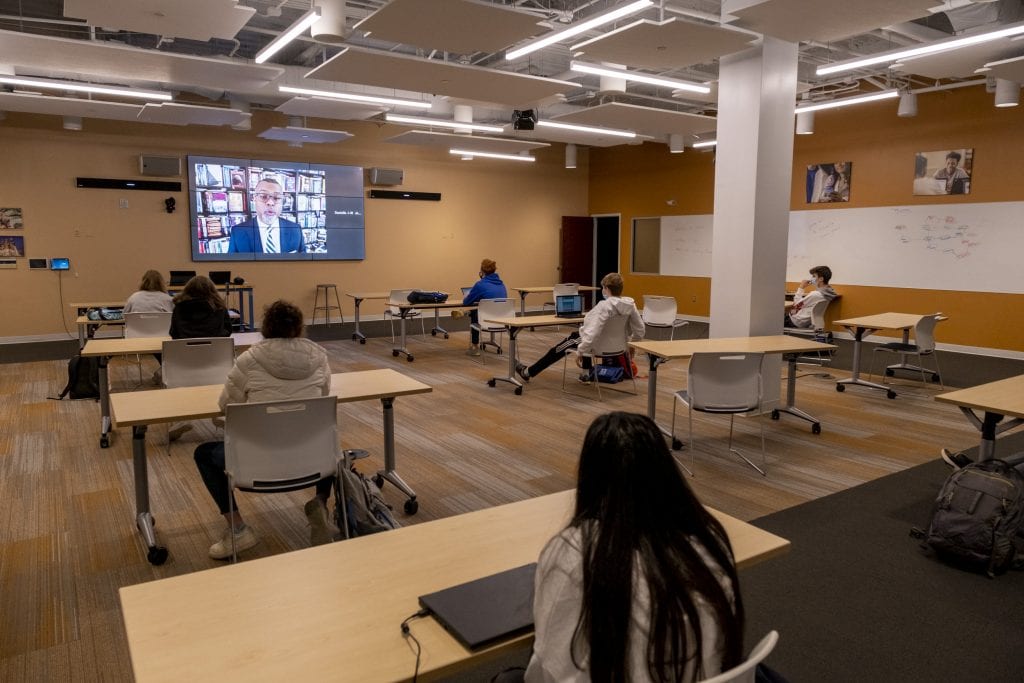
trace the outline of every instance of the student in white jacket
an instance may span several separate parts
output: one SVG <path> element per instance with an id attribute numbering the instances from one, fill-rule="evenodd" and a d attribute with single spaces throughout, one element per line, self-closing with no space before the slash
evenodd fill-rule
<path id="1" fill-rule="evenodd" d="M 583 354 L 591 353 L 594 342 L 601 334 L 607 321 L 619 315 L 629 316 L 627 327 L 630 341 L 635 341 L 643 338 L 645 331 L 643 322 L 632 298 L 622 296 L 623 280 L 619 273 L 609 273 L 601 280 L 603 299 L 590 311 L 586 314 L 581 328 L 554 346 L 543 356 L 530 366 L 517 362 L 516 369 L 521 378 L 527 382 L 548 367 L 563 358 L 568 351 L 574 349 L 578 350 L 577 363 L 584 371 L 580 378 L 581 382 L 589 383 L 593 379 L 591 358 Z"/>
<path id="2" fill-rule="evenodd" d="M 303 316 L 301 310 L 287 302 L 278 300 L 265 309 L 261 329 L 264 339 L 239 356 L 229 374 L 219 400 L 222 411 L 230 403 L 260 402 L 324 396 L 330 394 L 331 372 L 326 353 L 321 346 L 303 336 Z M 225 466 L 224 442 L 205 442 L 196 448 L 194 458 L 201 477 L 227 523 L 223 537 L 210 547 L 209 554 L 212 559 L 225 559 L 231 556 L 231 532 L 235 534 L 235 545 L 238 552 L 252 547 L 259 542 L 255 532 L 245 524 L 236 506 L 230 512 L 229 501 L 233 494 L 229 489 Z M 333 476 L 317 483 L 315 497 L 304 506 L 311 528 L 311 540 L 314 545 L 330 542 L 339 531 L 329 520 L 326 505 L 334 480 Z"/>

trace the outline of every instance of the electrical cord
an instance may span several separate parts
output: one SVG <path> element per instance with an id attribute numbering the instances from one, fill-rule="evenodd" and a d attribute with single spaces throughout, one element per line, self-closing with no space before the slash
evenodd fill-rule
<path id="1" fill-rule="evenodd" d="M 412 681 L 416 683 L 420 664 L 421 654 L 421 646 L 417 638 L 411 632 L 409 622 L 415 619 L 428 616 L 430 613 L 429 609 L 424 608 L 407 617 L 401 624 L 400 628 L 404 638 L 411 639 L 415 645 L 416 649 L 416 659 L 414 673 Z"/>

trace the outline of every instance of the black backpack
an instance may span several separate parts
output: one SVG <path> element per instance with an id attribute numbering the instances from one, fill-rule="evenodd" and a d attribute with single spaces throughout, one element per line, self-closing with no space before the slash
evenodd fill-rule
<path id="1" fill-rule="evenodd" d="M 338 469 L 338 485 L 344 486 L 345 509 L 347 517 L 349 538 L 400 528 L 400 523 L 394 518 L 391 508 L 384 500 L 380 490 L 375 483 L 353 468 L 341 464 Z M 336 524 L 344 532 L 346 522 L 341 510 L 336 506 L 334 511 Z"/>
<path id="2" fill-rule="evenodd" d="M 417 304 L 424 304 L 443 303 L 447 301 L 448 295 L 441 292 L 432 292 L 417 290 L 412 290 L 407 296 L 408 303 Z"/>
<path id="3" fill-rule="evenodd" d="M 99 398 L 99 358 L 94 356 L 86 357 L 75 354 L 68 362 L 68 382 L 57 398 L 61 399 L 70 394 L 71 399 Z"/>
<path id="4" fill-rule="evenodd" d="M 1018 551 L 1016 535 L 1024 528 L 1024 476 L 1003 460 L 987 460 L 968 465 L 950 475 L 936 498 L 931 520 L 924 538 L 926 544 L 942 559 L 965 568 L 985 571 L 990 577 L 1012 566 L 1018 569 L 1020 562 L 1014 562 Z"/>

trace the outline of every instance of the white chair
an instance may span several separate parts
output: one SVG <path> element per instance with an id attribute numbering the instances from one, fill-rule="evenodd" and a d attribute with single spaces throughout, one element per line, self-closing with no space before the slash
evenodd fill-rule
<path id="1" fill-rule="evenodd" d="M 402 318 L 402 312 L 398 305 L 408 303 L 408 296 L 412 289 L 396 289 L 391 291 L 388 302 L 384 314 L 385 318 L 390 319 L 392 341 L 394 344 L 395 339 L 394 318 Z M 410 319 L 419 318 L 421 325 L 421 334 L 425 339 L 425 328 L 421 311 L 415 310 L 408 310 L 405 315 L 405 319 Z"/>
<path id="2" fill-rule="evenodd" d="M 230 337 L 168 340 L 162 343 L 162 351 L 163 360 L 162 365 L 163 384 L 168 388 L 217 384 L 223 384 L 234 363 L 234 343 Z"/>
<path id="3" fill-rule="evenodd" d="M 678 318 L 677 303 L 675 298 L 670 296 L 650 295 L 643 295 L 643 309 L 640 316 L 647 327 L 666 328 L 670 330 L 670 340 L 674 340 L 674 330 L 679 327 L 687 325 L 688 321 Z"/>
<path id="4" fill-rule="evenodd" d="M 771 654 L 778 641 L 779 636 L 777 631 L 772 630 L 753 648 L 745 661 L 729 670 L 709 678 L 704 679 L 699 683 L 754 683 L 756 667 Z"/>
<path id="5" fill-rule="evenodd" d="M 168 336 L 172 314 L 168 312 L 135 312 L 124 314 L 124 338 L 159 337 Z M 138 367 L 140 385 L 142 382 L 142 361 L 141 356 L 135 356 Z"/>
<path id="6" fill-rule="evenodd" d="M 880 345 L 874 348 L 874 352 L 893 353 L 900 353 L 900 364 L 888 366 L 885 371 L 885 376 L 890 377 L 894 376 L 896 370 L 904 370 L 920 372 L 922 384 L 927 385 L 926 371 L 931 373 L 931 381 L 940 383 L 940 387 L 944 389 L 938 362 L 934 332 L 935 325 L 944 318 L 941 312 L 922 317 L 914 328 L 913 343 L 893 342 Z M 935 364 L 935 370 L 929 370 L 923 367 L 923 356 L 931 356 Z M 908 354 L 917 354 L 919 365 L 908 365 L 905 359 Z M 875 356 L 873 352 L 871 370 L 869 374 L 873 376 Z"/>
<path id="7" fill-rule="evenodd" d="M 313 486 L 322 479 L 336 474 L 338 465 L 337 400 L 332 396 L 228 405 L 226 409 L 225 438 L 225 469 L 231 490 L 264 493 L 293 491 Z M 232 562 L 237 559 L 232 538 Z"/>
<path id="8" fill-rule="evenodd" d="M 496 298 L 494 299 L 483 299 L 478 302 L 477 315 L 478 323 L 472 323 L 471 327 L 481 334 L 489 334 L 489 340 L 484 341 L 481 335 L 480 349 L 484 350 L 486 346 L 493 346 L 497 354 L 502 354 L 502 346 L 495 341 L 495 336 L 504 333 L 507 328 L 500 324 L 485 322 L 489 319 L 516 317 L 516 302 L 510 298 Z"/>
<path id="9" fill-rule="evenodd" d="M 728 448 L 765 477 L 765 470 L 757 466 L 737 449 L 732 446 L 735 414 L 754 412 L 761 414 L 763 353 L 694 353 L 689 363 L 687 388 L 674 393 L 671 433 L 675 439 L 676 403 L 677 399 L 688 407 L 689 425 L 689 446 L 691 454 L 691 462 L 695 462 L 693 434 L 693 411 L 730 415 Z M 766 459 L 763 420 L 760 420 L 762 463 L 766 467 Z"/>
<path id="10" fill-rule="evenodd" d="M 567 352 L 563 360 L 562 391 L 566 392 L 566 379 L 568 372 L 568 361 L 569 353 L 590 357 L 592 361 L 593 384 L 596 388 L 598 400 L 602 400 L 601 385 L 597 378 L 597 368 L 603 360 L 608 359 L 631 358 L 628 349 L 627 327 L 630 319 L 630 315 L 618 314 L 606 321 L 599 336 L 593 341 L 591 353 L 585 354 L 580 354 L 577 349 Z M 632 382 L 634 395 L 638 393 L 635 377 L 630 371 L 628 379 Z"/>
<path id="11" fill-rule="evenodd" d="M 787 327 L 783 330 L 786 335 L 808 337 L 824 343 L 833 343 L 833 334 L 827 330 L 825 315 L 831 300 L 823 298 L 815 302 L 811 309 L 812 323 L 811 328 L 793 328 Z M 798 360 L 802 363 L 823 366 L 831 363 L 834 351 L 819 352 L 814 356 L 803 356 Z M 827 372 L 824 376 L 828 377 Z"/>

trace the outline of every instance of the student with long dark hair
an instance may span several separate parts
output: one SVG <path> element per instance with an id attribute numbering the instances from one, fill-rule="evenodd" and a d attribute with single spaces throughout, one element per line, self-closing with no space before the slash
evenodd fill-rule
<path id="1" fill-rule="evenodd" d="M 615 412 L 596 418 L 586 434 L 579 461 L 576 508 L 569 526 L 547 543 L 538 562 L 534 608 L 536 638 L 533 653 L 525 675 L 525 681 L 697 681 L 738 665 L 743 659 L 744 614 L 731 547 L 722 525 L 703 508 L 685 481 L 653 420 L 638 414 Z"/>
<path id="2" fill-rule="evenodd" d="M 175 296 L 170 329 L 170 336 L 174 339 L 231 336 L 231 322 L 225 302 L 212 281 L 208 277 L 198 275 L 191 278 L 180 293 Z"/>

